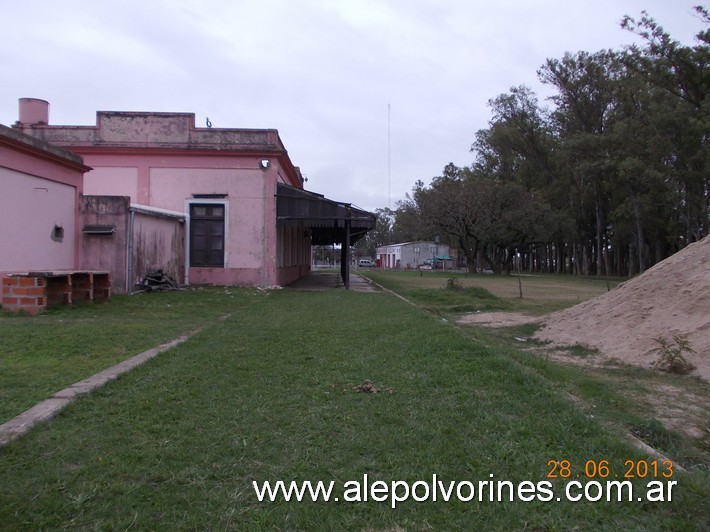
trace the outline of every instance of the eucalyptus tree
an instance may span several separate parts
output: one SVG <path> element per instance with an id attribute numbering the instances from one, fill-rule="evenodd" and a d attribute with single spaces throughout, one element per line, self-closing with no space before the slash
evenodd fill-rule
<path id="1" fill-rule="evenodd" d="M 441 234 L 464 252 L 472 266 L 485 262 L 496 270 L 510 264 L 511 257 L 526 253 L 531 265 L 543 263 L 557 271 L 605 274 L 639 273 L 688 243 L 707 235 L 710 227 L 710 110 L 707 96 L 710 91 L 710 30 L 699 31 L 694 47 L 679 44 L 644 12 L 639 20 L 626 16 L 621 26 L 641 36 L 645 44 L 614 51 L 566 53 L 561 59 L 548 59 L 538 72 L 539 79 L 555 89 L 549 110 L 541 107 L 534 93 L 527 86 L 514 87 L 489 101 L 492 116 L 487 127 L 476 132 L 471 148 L 475 158 L 470 168 L 459 168 L 450 163 L 427 187 L 420 180 L 394 213 L 393 233 L 415 239 Z M 710 23 L 710 17 L 703 7 L 694 8 L 705 27 Z"/>
<path id="2" fill-rule="evenodd" d="M 708 234 L 710 227 L 710 104 L 707 97 L 710 92 L 710 30 L 706 28 L 710 22 L 708 11 L 703 6 L 695 6 L 695 11 L 705 28 L 697 33 L 695 46 L 686 46 L 673 39 L 645 10 L 638 20 L 626 15 L 622 21 L 622 27 L 642 37 L 645 47 L 628 46 L 624 55 L 625 64 L 640 75 L 650 84 L 667 93 L 675 102 L 672 106 L 672 116 L 667 133 L 674 144 L 673 154 L 666 160 L 673 183 L 677 208 L 684 235 L 677 244 L 682 245 L 699 239 Z"/>
<path id="3" fill-rule="evenodd" d="M 509 93 L 500 95 L 488 101 L 492 114 L 488 129 L 477 132 L 475 141 L 470 150 L 475 153 L 474 169 L 496 180 L 517 182 L 527 190 L 544 190 L 556 177 L 557 172 L 553 160 L 553 156 L 555 140 L 549 123 L 549 119 L 539 107 L 537 98 L 531 89 L 525 86 L 512 87 Z"/>
<path id="4" fill-rule="evenodd" d="M 542 253 L 546 258 L 535 257 L 535 263 L 547 263 L 552 271 L 563 271 L 569 242 L 576 236 L 571 209 L 570 187 L 565 184 L 559 163 L 559 140 L 552 127 L 549 112 L 539 106 L 536 95 L 526 86 L 512 87 L 510 92 L 489 100 L 492 116 L 488 128 L 477 132 L 471 150 L 475 155 L 473 170 L 498 183 L 515 183 L 534 196 L 535 203 L 541 206 L 545 204 L 554 205 L 555 210 L 545 213 L 550 242 L 536 244 L 538 252 L 543 247 Z"/>
<path id="5" fill-rule="evenodd" d="M 674 157 L 675 152 L 673 138 L 679 127 L 677 102 L 632 70 L 627 70 L 623 82 L 619 83 L 616 97 L 615 118 L 613 125 L 611 151 L 616 171 L 614 185 L 609 191 L 610 216 L 617 273 L 625 272 L 631 275 L 643 271 L 649 266 L 668 255 L 668 242 L 677 241 L 678 227 L 670 169 L 667 163 Z"/>
<path id="6" fill-rule="evenodd" d="M 574 54 L 566 53 L 562 59 L 548 59 L 538 73 L 541 82 L 555 87 L 558 91 L 550 98 L 556 106 L 552 116 L 557 133 L 561 139 L 561 158 L 563 171 L 570 175 L 569 184 L 574 188 L 578 211 L 577 219 L 581 222 L 578 228 L 584 247 L 594 240 L 593 260 L 597 274 L 608 273 L 606 262 L 608 241 L 607 224 L 609 210 L 608 193 L 614 170 L 611 158 L 611 130 L 619 70 L 619 65 L 612 50 L 593 53 L 581 52 Z M 594 226 L 589 228 L 586 224 L 590 210 L 593 214 Z M 588 260 L 588 255 L 584 253 L 584 260 Z"/>

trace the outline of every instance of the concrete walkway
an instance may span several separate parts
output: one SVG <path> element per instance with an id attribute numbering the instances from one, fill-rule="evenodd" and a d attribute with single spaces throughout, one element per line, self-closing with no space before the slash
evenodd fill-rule
<path id="1" fill-rule="evenodd" d="M 41 402 L 14 418 L 0 425 L 0 446 L 16 439 L 27 433 L 31 428 L 39 423 L 50 420 L 75 399 L 80 395 L 88 393 L 99 388 L 123 374 L 146 362 L 161 353 L 184 342 L 198 330 L 152 349 L 143 352 L 135 356 L 74 384 L 56 393 L 52 397 Z"/>
<path id="2" fill-rule="evenodd" d="M 312 271 L 310 274 L 287 286 L 289 288 L 308 291 L 318 291 L 338 288 L 343 289 L 344 285 L 340 273 L 334 272 L 324 272 Z M 349 277 L 350 283 L 350 290 L 358 292 L 379 292 L 380 290 L 376 285 L 361 275 L 351 272 Z"/>

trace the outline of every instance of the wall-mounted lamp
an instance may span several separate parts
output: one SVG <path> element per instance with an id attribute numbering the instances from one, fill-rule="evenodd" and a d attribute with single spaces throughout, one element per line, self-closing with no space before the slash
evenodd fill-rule
<path id="1" fill-rule="evenodd" d="M 270 160 L 268 159 L 261 159 L 259 163 L 260 168 L 263 170 L 265 170 L 269 168 L 270 164 Z"/>

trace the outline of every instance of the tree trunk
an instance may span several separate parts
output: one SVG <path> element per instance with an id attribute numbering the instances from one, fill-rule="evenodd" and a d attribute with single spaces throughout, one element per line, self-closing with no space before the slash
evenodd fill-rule
<path id="1" fill-rule="evenodd" d="M 637 201 L 634 201 L 634 205 L 633 209 L 636 228 L 636 233 L 638 260 L 639 273 L 643 273 L 646 269 L 645 250 L 645 242 L 643 226 L 640 213 L 640 207 Z"/>
<path id="2" fill-rule="evenodd" d="M 595 202 L 596 222 L 596 255 L 595 259 L 596 265 L 596 274 L 600 276 L 604 274 L 602 270 L 603 266 L 603 260 L 602 258 L 604 254 L 602 246 L 603 224 L 602 212 L 601 207 L 601 203 L 598 192 Z"/>

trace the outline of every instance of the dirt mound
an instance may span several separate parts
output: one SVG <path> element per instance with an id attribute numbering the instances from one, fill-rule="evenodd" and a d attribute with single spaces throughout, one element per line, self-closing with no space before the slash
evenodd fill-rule
<path id="1" fill-rule="evenodd" d="M 658 357 L 655 351 L 659 344 L 653 338 L 663 337 L 671 341 L 674 335 L 685 335 L 696 353 L 686 354 L 686 359 L 697 367 L 691 374 L 710 380 L 710 235 L 654 266 L 641 275 L 596 298 L 552 314 L 545 318 L 545 325 L 535 337 L 557 344 L 582 344 L 598 349 L 603 357 L 648 368 Z"/>

